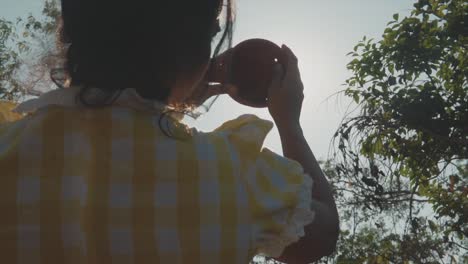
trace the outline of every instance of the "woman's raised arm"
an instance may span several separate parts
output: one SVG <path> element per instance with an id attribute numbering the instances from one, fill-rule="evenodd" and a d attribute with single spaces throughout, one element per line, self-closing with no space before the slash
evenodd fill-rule
<path id="1" fill-rule="evenodd" d="M 296 264 L 299 263 L 309 263 L 317 260 L 334 252 L 339 233 L 339 221 L 338 214 L 331 188 L 312 152 L 304 136 L 299 120 L 304 96 L 303 93 L 303 86 L 298 67 L 298 61 L 296 57 L 288 47 L 283 45 L 282 49 L 288 56 L 288 63 L 286 71 L 284 74 L 278 63 L 275 78 L 272 82 L 269 92 L 269 110 L 275 122 L 280 134 L 284 156 L 291 159 L 295 160 L 301 164 L 305 172 L 311 176 L 313 180 L 313 187 L 312 194 L 313 202 L 312 207 L 315 212 L 315 218 L 313 222 L 304 228 L 306 235 L 297 242 L 292 244 L 286 248 L 281 256 L 277 260 L 288 263 Z"/>

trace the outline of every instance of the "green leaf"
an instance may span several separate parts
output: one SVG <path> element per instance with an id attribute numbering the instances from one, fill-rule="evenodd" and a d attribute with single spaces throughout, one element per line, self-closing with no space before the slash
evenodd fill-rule
<path id="1" fill-rule="evenodd" d="M 389 72 L 393 75 L 394 75 L 394 71 L 395 73 L 394 68 L 394 64 L 389 64 L 388 67 Z"/>
<path id="2" fill-rule="evenodd" d="M 398 21 L 399 17 L 399 15 L 400 14 L 396 13 L 393 15 L 393 19 L 397 21 Z"/>
<path id="3" fill-rule="evenodd" d="M 354 93 L 353 96 L 354 101 L 358 104 L 359 104 L 360 100 L 360 98 L 358 94 L 356 93 Z"/>
<path id="4" fill-rule="evenodd" d="M 438 232 L 438 228 L 436 224 L 431 220 L 428 220 L 430 230 L 432 231 L 430 232 L 436 233 L 434 232 Z"/>

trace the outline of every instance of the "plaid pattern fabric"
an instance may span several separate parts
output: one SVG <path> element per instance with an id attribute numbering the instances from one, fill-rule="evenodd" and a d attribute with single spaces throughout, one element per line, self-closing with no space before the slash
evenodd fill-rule
<path id="1" fill-rule="evenodd" d="M 295 210 L 302 204 L 310 204 L 310 191 L 305 198 L 300 196 L 300 190 L 310 190 L 311 181 L 297 162 L 283 158 L 266 149 L 261 149 L 265 136 L 272 127 L 272 123 L 253 116 L 243 116 L 228 122 L 212 132 L 206 133 L 196 131 L 174 121 L 171 128 L 175 138 L 168 138 L 160 130 L 157 116 L 122 107 L 110 107 L 96 110 L 54 106 L 48 106 L 20 120 L 0 125 L 0 258 L 3 263 L 248 263 L 255 255 L 263 252 L 262 247 L 282 236 L 291 224 Z M 312 211 L 307 221 L 312 221 Z M 279 252 L 286 245 L 280 245 Z"/>

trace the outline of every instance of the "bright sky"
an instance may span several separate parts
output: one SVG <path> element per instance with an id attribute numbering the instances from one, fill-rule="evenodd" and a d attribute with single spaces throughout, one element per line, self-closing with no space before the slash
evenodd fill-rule
<path id="1" fill-rule="evenodd" d="M 331 0 L 327 1 L 305 0 L 286 1 L 282 0 L 237 0 L 237 21 L 234 39 L 234 44 L 250 38 L 264 38 L 272 41 L 279 45 L 286 44 L 294 51 L 299 60 L 300 68 L 305 90 L 305 96 L 301 121 L 303 129 L 310 146 L 317 157 L 323 159 L 327 158 L 330 142 L 344 114 L 349 101 L 343 95 L 332 96 L 337 92 L 345 88 L 343 84 L 349 75 L 345 65 L 351 60 L 346 55 L 365 34 L 369 37 L 380 38 L 387 23 L 391 20 L 393 13 L 408 14 L 415 1 L 401 0 Z M 212 130 L 229 119 L 233 119 L 242 114 L 249 113 L 255 114 L 262 118 L 271 119 L 267 109 L 253 109 L 238 104 L 225 95 L 218 99 L 209 112 L 195 121 L 187 119 L 186 122 L 204 131 Z M 42 0 L 0 0 L 0 17 L 11 19 L 31 12 L 38 14 L 42 7 Z M 279 136 L 275 128 L 269 135 L 264 145 L 277 152 L 282 154 Z"/>

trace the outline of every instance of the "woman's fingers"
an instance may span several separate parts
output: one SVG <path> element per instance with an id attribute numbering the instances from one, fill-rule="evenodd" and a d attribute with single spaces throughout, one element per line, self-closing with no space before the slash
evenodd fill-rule
<path id="1" fill-rule="evenodd" d="M 284 52 L 286 53 L 288 63 L 287 68 L 286 76 L 284 77 L 290 80 L 294 80 L 301 79 L 298 64 L 298 59 L 296 56 L 288 46 L 284 45 L 282 47 Z"/>
<path id="2" fill-rule="evenodd" d="M 282 81 L 284 75 L 283 66 L 279 63 L 274 63 L 273 70 L 273 75 L 271 83 L 271 85 L 281 85 L 281 81 Z"/>
<path id="3" fill-rule="evenodd" d="M 285 45 L 282 45 L 282 50 L 287 59 L 286 73 L 280 84 L 273 84 L 269 91 L 269 96 L 268 105 L 269 111 L 276 123 L 282 125 L 297 124 L 299 121 L 304 97 L 303 92 L 303 85 L 300 76 L 298 65 L 298 59 L 290 49 Z"/>
<path id="4" fill-rule="evenodd" d="M 288 63 L 295 64 L 297 65 L 298 63 L 298 59 L 292 51 L 288 46 L 283 44 L 282 47 L 282 48 L 286 53 L 288 56 Z"/>

